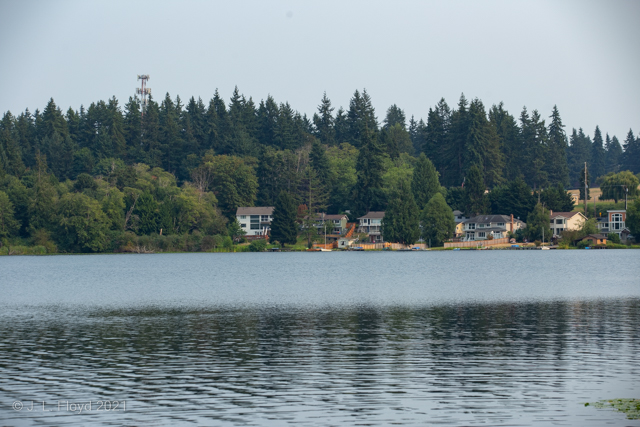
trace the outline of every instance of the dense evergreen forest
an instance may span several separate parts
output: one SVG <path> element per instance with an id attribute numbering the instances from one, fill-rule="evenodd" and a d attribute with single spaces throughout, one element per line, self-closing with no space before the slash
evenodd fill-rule
<path id="1" fill-rule="evenodd" d="M 312 211 L 350 212 L 352 218 L 373 210 L 383 210 L 408 191 L 422 211 L 437 192 L 445 199 L 436 203 L 469 213 L 512 213 L 525 219 L 538 200 L 550 209 L 569 209 L 565 189 L 583 185 L 584 162 L 588 162 L 591 185 L 624 170 L 640 174 L 640 140 L 630 130 L 622 142 L 596 128 L 592 137 L 580 129 L 566 133 L 557 107 L 547 117 L 524 108 L 516 118 L 499 103 L 487 110 L 481 100 L 462 97 L 453 108 L 443 99 L 428 111 L 426 119 L 408 119 L 398 105 L 391 105 L 380 123 L 367 92 L 356 90 L 347 109 L 335 108 L 325 94 L 311 119 L 269 96 L 258 104 L 235 89 L 228 105 L 216 92 L 208 104 L 192 97 L 186 104 L 167 95 L 160 103 L 151 98 L 143 115 L 138 98 L 132 98 L 123 106 L 114 98 L 64 112 L 51 99 L 42 112 L 5 113 L 0 123 L 0 237 L 5 243 L 18 242 L 43 246 L 49 251 L 94 252 L 118 250 L 140 241 L 140 236 L 162 235 L 173 242 L 166 249 L 206 250 L 239 233 L 234 217 L 237 206 L 274 206 L 282 190 L 291 195 L 296 205 L 303 205 Z"/>

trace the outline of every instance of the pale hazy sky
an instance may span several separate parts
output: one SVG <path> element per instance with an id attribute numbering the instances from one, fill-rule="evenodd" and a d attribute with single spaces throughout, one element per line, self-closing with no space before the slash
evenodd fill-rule
<path id="1" fill-rule="evenodd" d="M 50 97 L 64 110 L 117 96 L 121 106 L 135 93 L 137 74 L 150 74 L 149 86 L 158 101 L 168 91 L 173 98 L 179 94 L 185 103 L 192 95 L 208 102 L 217 87 L 227 102 L 235 86 L 257 103 L 271 94 L 278 103 L 288 101 L 294 109 L 312 116 L 325 90 L 335 107 L 347 107 L 354 90 L 367 88 L 381 122 L 389 105 L 396 103 L 407 115 L 426 119 L 428 110 L 443 96 L 453 108 L 463 92 L 468 99 L 480 98 L 487 108 L 501 101 L 516 118 L 524 106 L 547 117 L 556 103 L 569 134 L 572 127 L 583 127 L 591 136 L 596 125 L 622 141 L 630 128 L 640 133 L 640 1 L 288 1 L 173 1 L 0 1 L 0 112 L 43 109 Z"/>

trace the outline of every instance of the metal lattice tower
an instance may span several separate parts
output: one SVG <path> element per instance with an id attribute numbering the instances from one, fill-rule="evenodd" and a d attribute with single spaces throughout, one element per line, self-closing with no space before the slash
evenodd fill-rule
<path id="1" fill-rule="evenodd" d="M 149 75 L 138 75 L 137 78 L 138 80 L 142 80 L 141 87 L 136 89 L 136 93 L 141 96 L 141 110 L 143 116 L 145 112 L 148 102 L 147 95 L 151 95 L 151 89 L 146 87 L 146 82 L 150 79 Z"/>

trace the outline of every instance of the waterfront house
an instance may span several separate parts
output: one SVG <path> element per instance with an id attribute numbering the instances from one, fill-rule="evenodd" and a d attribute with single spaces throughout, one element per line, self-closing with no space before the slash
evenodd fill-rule
<path id="1" fill-rule="evenodd" d="M 557 237 L 561 236 L 562 232 L 566 230 L 569 231 L 580 230 L 587 219 L 581 212 L 556 212 L 550 211 L 550 226 L 553 236 Z"/>
<path id="2" fill-rule="evenodd" d="M 325 230 L 325 222 L 327 225 L 326 229 L 327 235 L 338 237 L 346 232 L 347 228 L 348 216 L 344 214 L 335 214 L 317 213 L 314 219 L 314 225 L 318 230 L 318 234 L 324 234 Z"/>
<path id="3" fill-rule="evenodd" d="M 456 226 L 455 230 L 454 237 L 458 238 L 464 235 L 464 222 L 468 219 L 464 214 L 464 213 L 459 210 L 454 210 L 453 213 L 454 219 Z"/>
<path id="4" fill-rule="evenodd" d="M 630 232 L 626 226 L 626 210 L 608 210 L 606 216 L 599 218 L 598 220 L 597 227 L 602 234 L 614 233 L 618 234 L 623 242 L 626 242 Z"/>
<path id="5" fill-rule="evenodd" d="M 505 215 L 481 215 L 468 219 L 463 222 L 464 226 L 464 234 L 463 241 L 473 241 L 503 238 L 508 237 L 509 232 L 514 232 L 519 229 L 525 228 L 526 224 L 522 221 L 518 219 L 514 219 L 513 215 L 509 216 Z"/>
<path id="6" fill-rule="evenodd" d="M 359 222 L 358 233 L 367 233 L 370 241 L 373 243 L 379 243 L 383 241 L 382 232 L 382 226 L 381 222 L 384 217 L 385 212 L 381 211 L 372 211 L 363 216 L 358 218 Z"/>
<path id="7" fill-rule="evenodd" d="M 236 218 L 242 230 L 245 231 L 248 238 L 262 238 L 266 237 L 270 228 L 270 224 L 273 218 L 273 213 L 274 207 L 237 207 Z"/>
<path id="8" fill-rule="evenodd" d="M 579 240 L 580 241 L 588 241 L 590 246 L 601 245 L 606 245 L 607 243 L 607 236 L 602 234 L 590 234 Z"/>

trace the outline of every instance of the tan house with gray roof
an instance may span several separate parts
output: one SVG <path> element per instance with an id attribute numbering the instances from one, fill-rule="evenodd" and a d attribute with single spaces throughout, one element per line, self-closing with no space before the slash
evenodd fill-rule
<path id="1" fill-rule="evenodd" d="M 572 231 L 581 229 L 587 219 L 581 212 L 556 212 L 550 211 L 550 227 L 552 231 L 552 235 L 559 238 L 564 230 Z"/>

